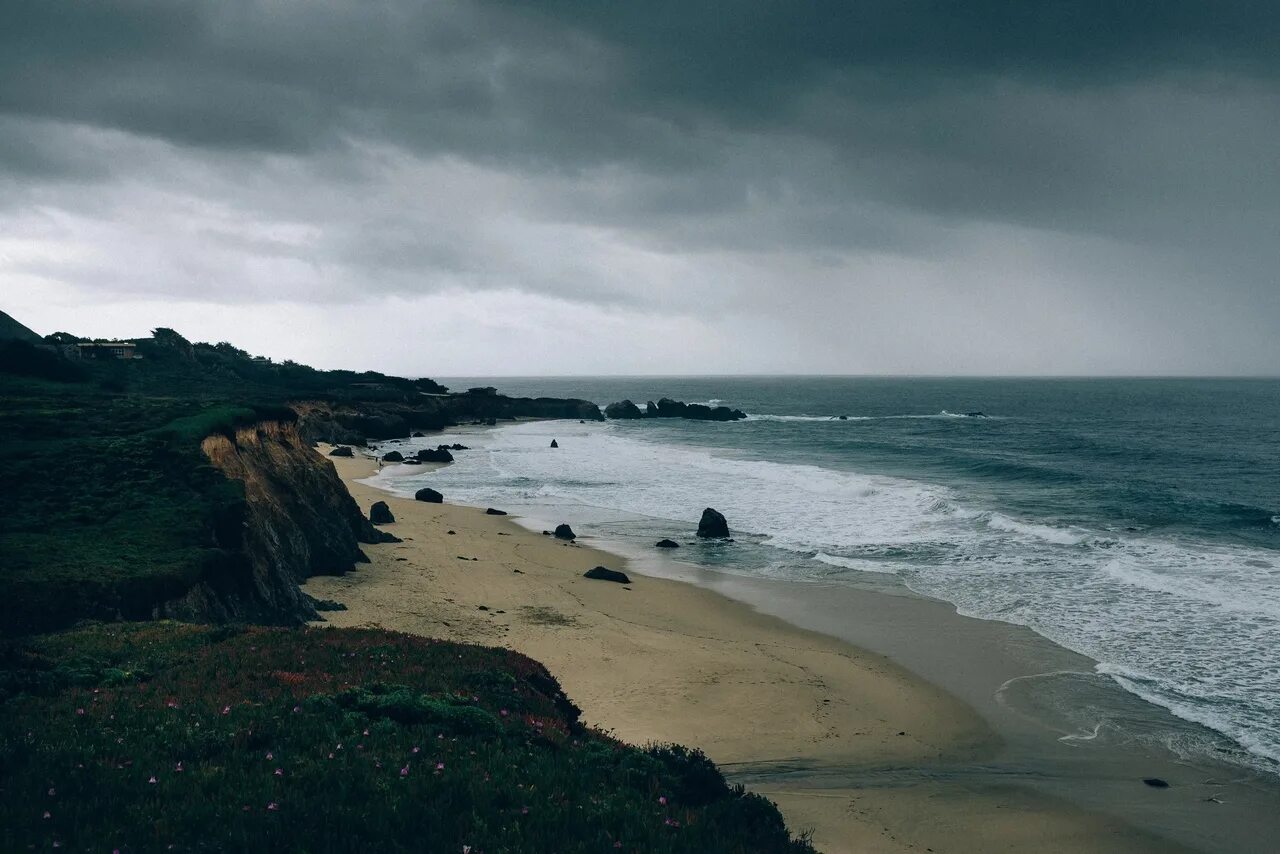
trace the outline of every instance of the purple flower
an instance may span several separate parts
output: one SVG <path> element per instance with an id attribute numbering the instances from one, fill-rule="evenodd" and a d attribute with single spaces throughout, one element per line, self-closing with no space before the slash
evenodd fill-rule
<path id="1" fill-rule="evenodd" d="M 409 773 L 409 767 L 406 765 L 400 769 L 400 777 L 407 777 Z"/>
<path id="2" fill-rule="evenodd" d="M 279 807 L 278 803 L 274 802 L 270 802 L 265 808 L 269 811 L 278 811 Z"/>

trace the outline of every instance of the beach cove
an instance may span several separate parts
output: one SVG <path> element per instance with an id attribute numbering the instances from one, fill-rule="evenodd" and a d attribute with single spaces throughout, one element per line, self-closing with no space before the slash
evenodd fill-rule
<path id="1" fill-rule="evenodd" d="M 304 589 L 313 596 L 339 601 L 348 609 L 325 614 L 331 626 L 376 626 L 439 638 L 510 647 L 545 663 L 591 723 L 634 743 L 673 741 L 702 749 L 733 778 L 776 801 L 791 828 L 814 830 L 814 842 L 822 851 L 1183 851 L 1177 844 L 1134 828 L 1130 823 L 1038 792 L 1012 779 L 972 772 L 999 757 L 1004 742 L 973 707 L 878 654 L 808 630 L 690 583 L 640 574 L 622 558 L 581 544 L 568 545 L 473 507 L 414 502 L 361 482 L 378 471 L 374 459 L 333 459 L 340 475 L 362 508 L 385 499 L 398 521 L 388 526 L 403 542 L 365 547 L 372 563 L 347 576 L 311 578 Z M 630 586 L 584 579 L 582 573 L 599 564 L 631 574 Z"/>

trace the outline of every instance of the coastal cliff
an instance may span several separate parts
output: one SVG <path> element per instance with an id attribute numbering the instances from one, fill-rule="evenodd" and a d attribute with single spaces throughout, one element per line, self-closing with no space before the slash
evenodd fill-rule
<path id="1" fill-rule="evenodd" d="M 317 616 L 313 603 L 297 586 L 311 575 L 342 574 L 366 559 L 358 545 L 396 539 L 378 530 L 365 518 L 328 461 L 318 456 L 303 439 L 295 422 L 265 421 L 224 434 L 220 433 L 203 438 L 200 448 L 214 468 L 243 487 L 244 501 L 219 514 L 213 533 L 220 560 L 210 561 L 197 584 L 180 597 L 161 604 L 156 615 L 190 620 L 243 621 L 271 624 L 295 624 Z"/>

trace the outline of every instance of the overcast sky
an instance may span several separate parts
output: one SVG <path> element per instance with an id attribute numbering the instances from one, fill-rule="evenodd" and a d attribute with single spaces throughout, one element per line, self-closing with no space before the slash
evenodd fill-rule
<path id="1" fill-rule="evenodd" d="M 817 0 L 433 2 L 6 0 L 0 4 L 0 307 L 38 331 L 129 337 L 164 324 L 196 340 L 229 340 L 253 352 L 315 364 L 427 375 L 703 373 L 1280 374 L 1280 12 L 1272 0 Z"/>

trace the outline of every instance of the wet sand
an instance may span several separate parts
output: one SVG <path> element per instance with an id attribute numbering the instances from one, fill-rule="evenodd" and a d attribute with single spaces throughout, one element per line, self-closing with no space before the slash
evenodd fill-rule
<path id="1" fill-rule="evenodd" d="M 671 741 L 701 748 L 732 776 L 777 801 L 793 831 L 810 830 L 820 850 L 831 852 L 955 851 L 1172 851 L 1181 848 L 1122 821 L 975 771 L 996 759 L 1007 747 L 974 707 L 877 654 L 802 628 L 700 586 L 641 574 L 624 559 L 581 543 L 566 544 L 479 509 L 408 501 L 358 481 L 376 472 L 376 462 L 360 457 L 332 460 L 363 510 L 376 500 L 387 500 L 398 521 L 385 527 L 405 541 L 365 548 L 373 562 L 344 577 L 313 577 L 305 587 L 310 594 L 343 602 L 349 609 L 324 615 L 332 626 L 372 625 L 431 636 L 514 648 L 545 663 L 583 710 L 586 721 L 632 742 Z M 624 571 L 633 577 L 630 585 L 584 579 L 581 573 L 597 564 Z"/>

